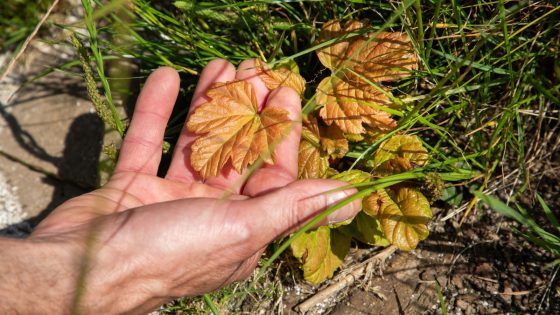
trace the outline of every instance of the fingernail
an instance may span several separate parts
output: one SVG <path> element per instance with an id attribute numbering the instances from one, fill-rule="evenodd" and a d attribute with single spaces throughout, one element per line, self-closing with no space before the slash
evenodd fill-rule
<path id="1" fill-rule="evenodd" d="M 332 224 L 341 222 L 353 218 L 361 209 L 361 200 L 359 199 L 353 201 L 332 213 L 327 216 L 327 220 L 328 224 Z M 350 189 L 341 191 L 335 193 L 329 194 L 328 199 L 329 208 L 337 204 L 346 199 L 355 193 L 356 193 L 356 189 Z"/>

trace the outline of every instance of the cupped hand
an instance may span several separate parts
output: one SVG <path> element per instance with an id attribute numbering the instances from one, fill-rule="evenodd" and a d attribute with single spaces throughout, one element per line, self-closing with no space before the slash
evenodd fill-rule
<path id="1" fill-rule="evenodd" d="M 251 174 L 238 174 L 228 165 L 219 176 L 202 181 L 190 165 L 190 146 L 197 137 L 184 128 L 175 147 L 172 162 L 164 179 L 156 175 L 161 158 L 164 132 L 179 91 L 179 75 L 171 68 L 160 68 L 149 77 L 138 99 L 132 120 L 121 148 L 120 156 L 113 177 L 102 188 L 68 201 L 57 208 L 36 228 L 29 240 L 60 244 L 68 252 L 52 251 L 68 258 L 73 262 L 67 266 L 73 280 L 60 305 L 79 308 L 83 313 L 137 313 L 152 309 L 174 297 L 201 294 L 249 276 L 264 248 L 273 240 L 291 232 L 328 207 L 356 192 L 352 189 L 339 190 L 346 183 L 329 180 L 313 180 L 297 181 L 297 157 L 301 128 L 301 102 L 297 93 L 288 87 L 270 91 L 258 77 L 253 59 L 241 63 L 237 70 L 226 60 L 214 60 L 208 64 L 202 73 L 190 107 L 190 112 L 207 101 L 206 91 L 215 82 L 246 80 L 254 86 L 260 106 L 277 106 L 287 110 L 293 123 L 289 134 L 274 149 L 275 165 L 264 164 Z M 353 216 L 361 207 L 357 201 L 330 215 L 326 223 L 341 221 Z"/>

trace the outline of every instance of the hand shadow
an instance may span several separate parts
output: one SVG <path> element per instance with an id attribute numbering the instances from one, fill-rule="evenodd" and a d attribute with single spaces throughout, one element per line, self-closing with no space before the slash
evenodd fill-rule
<path id="1" fill-rule="evenodd" d="M 0 230 L 0 236 L 21 237 L 25 237 L 29 235 L 34 227 L 54 210 L 60 204 L 70 199 L 95 189 L 99 184 L 99 159 L 103 143 L 104 129 L 104 125 L 100 118 L 94 113 L 89 113 L 78 116 L 72 123 L 66 136 L 64 149 L 62 157 L 43 156 L 42 159 L 52 162 L 57 166 L 57 178 L 46 176 L 42 178 L 43 183 L 54 186 L 54 191 L 52 195 L 50 203 L 36 216 L 12 225 Z M 44 150 L 41 150 L 42 155 L 46 154 Z"/>

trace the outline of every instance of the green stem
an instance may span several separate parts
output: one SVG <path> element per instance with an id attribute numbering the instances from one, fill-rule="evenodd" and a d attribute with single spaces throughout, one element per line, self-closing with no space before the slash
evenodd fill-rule
<path id="1" fill-rule="evenodd" d="M 420 50 L 423 54 L 424 52 L 424 36 L 423 21 L 422 17 L 421 0 L 416 0 L 415 3 L 415 8 L 417 15 L 418 36 L 418 41 L 420 46 Z"/>
<path id="2" fill-rule="evenodd" d="M 212 313 L 214 315 L 220 315 L 220 313 L 213 302 L 209 294 L 204 294 L 203 297 L 205 303 L 208 307 Z"/>

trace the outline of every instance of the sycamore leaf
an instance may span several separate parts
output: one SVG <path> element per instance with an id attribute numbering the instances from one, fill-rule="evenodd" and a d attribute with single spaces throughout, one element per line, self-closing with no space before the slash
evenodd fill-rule
<path id="1" fill-rule="evenodd" d="M 384 131 L 377 128 L 370 127 L 366 125 L 364 128 L 365 128 L 365 133 L 363 134 L 358 134 L 346 133 L 344 134 L 345 138 L 352 142 L 365 142 L 368 144 L 373 144 L 385 136 L 388 132 L 387 130 Z"/>
<path id="2" fill-rule="evenodd" d="M 350 170 L 348 170 L 335 175 L 329 178 L 332 179 L 339 180 L 347 182 L 351 184 L 358 184 L 370 181 L 372 177 L 369 173 L 360 170 L 354 169 Z"/>
<path id="3" fill-rule="evenodd" d="M 329 177 L 330 179 L 343 181 L 354 185 L 370 181 L 371 179 L 371 174 L 357 169 L 353 169 L 351 170 L 347 170 L 343 172 L 333 175 Z M 350 224 L 354 222 L 355 218 L 349 218 L 349 219 L 330 225 L 331 227 L 336 228 L 346 225 Z"/>
<path id="4" fill-rule="evenodd" d="M 382 32 L 375 35 L 370 35 L 363 37 L 359 37 L 351 42 L 346 53 L 347 63 L 353 71 L 373 82 L 390 81 L 395 81 L 410 76 L 413 70 L 417 69 L 418 60 L 410 39 L 407 34 L 395 32 Z"/>
<path id="5" fill-rule="evenodd" d="M 375 153 L 373 159 L 373 167 L 378 173 L 385 174 L 391 174 L 403 172 L 411 169 L 415 166 L 422 166 L 427 162 L 428 158 L 427 150 L 423 147 L 422 143 L 418 137 L 414 135 L 395 135 L 383 142 Z"/>
<path id="6" fill-rule="evenodd" d="M 312 283 L 317 284 L 328 278 L 332 277 L 336 269 L 340 267 L 349 250 L 351 242 L 351 237 L 325 226 L 317 228 L 317 230 L 309 231 L 297 238 L 291 243 L 291 247 L 293 254 L 303 265 L 304 279 Z"/>
<path id="7" fill-rule="evenodd" d="M 277 107 L 266 107 L 259 115 L 256 96 L 252 85 L 245 81 L 235 81 L 215 84 L 208 90 L 207 95 L 211 100 L 198 107 L 190 117 L 187 126 L 188 130 L 200 135 L 192 145 L 191 165 L 204 179 L 218 175 L 228 161 L 231 161 L 233 168 L 240 173 L 259 158 L 268 163 L 273 163 L 271 151 L 288 131 L 290 122 L 287 111 Z"/>
<path id="8" fill-rule="evenodd" d="M 335 39 L 339 39 L 333 44 L 321 49 L 317 50 L 317 55 L 324 66 L 332 70 L 339 69 L 350 77 L 358 77 L 354 73 L 364 77 L 373 82 L 392 81 L 401 79 L 410 75 L 412 71 L 417 69 L 418 57 L 407 34 L 396 32 L 388 32 L 370 33 L 345 39 L 346 34 L 367 27 L 363 23 L 353 20 L 348 21 L 343 30 L 339 21 L 333 20 L 324 24 L 319 37 L 320 42 Z"/>
<path id="9" fill-rule="evenodd" d="M 375 218 L 368 215 L 361 211 L 357 215 L 351 223 L 347 225 L 338 228 L 341 232 L 354 238 L 362 242 L 370 245 L 381 246 L 387 246 L 391 243 L 384 237 L 384 233 L 381 227 L 381 223 Z"/>
<path id="10" fill-rule="evenodd" d="M 388 112 L 384 111 L 379 108 L 392 106 L 392 102 L 385 94 L 370 85 L 354 81 L 349 82 L 332 76 L 322 80 L 317 88 L 316 103 L 323 106 L 320 111 L 320 115 L 328 126 L 334 122 L 343 132 L 354 134 L 361 134 L 366 131 L 362 124 L 366 124 L 372 127 L 382 130 L 391 130 L 396 127 L 396 123 Z"/>
<path id="11" fill-rule="evenodd" d="M 332 126 L 320 127 L 320 141 L 322 149 L 330 156 L 334 158 L 343 158 L 348 151 L 348 140 L 344 136 L 343 132 L 335 125 L 330 125 Z"/>
<path id="12" fill-rule="evenodd" d="M 319 126 L 316 119 L 313 117 L 308 120 L 304 120 L 302 131 L 302 136 L 299 147 L 298 158 L 298 178 L 302 179 L 315 178 L 323 178 L 326 176 L 329 165 L 329 159 L 328 154 L 321 149 L 320 140 L 320 135 Z"/>
<path id="13" fill-rule="evenodd" d="M 429 202 L 419 191 L 413 188 L 405 186 L 398 186 L 386 189 L 382 189 L 364 199 L 363 204 L 364 212 L 379 221 L 385 236 L 390 242 L 402 250 L 410 250 L 415 249 L 419 241 L 426 239 L 429 233 L 427 225 L 432 216 L 432 214 Z"/>
<path id="14" fill-rule="evenodd" d="M 262 65 L 261 61 L 257 59 L 256 62 L 256 67 L 260 78 L 265 84 L 268 89 L 273 90 L 281 86 L 289 87 L 294 89 L 299 95 L 303 95 L 305 88 L 306 81 L 302 76 L 286 68 L 281 68 L 273 70 L 269 69 Z"/>
<path id="15" fill-rule="evenodd" d="M 348 143 L 340 129 L 335 126 L 324 126 L 320 125 L 316 118 L 312 117 L 304 120 L 302 132 L 302 138 L 300 144 L 299 151 L 298 174 L 299 178 L 322 178 L 326 177 L 329 164 L 329 157 L 336 158 L 341 158 L 348 152 Z"/>
<path id="16" fill-rule="evenodd" d="M 326 47 L 317 50 L 317 54 L 319 59 L 324 66 L 332 70 L 337 69 L 345 59 L 346 53 L 351 40 L 355 38 L 346 39 L 342 39 L 343 36 L 348 33 L 364 27 L 363 23 L 354 20 L 348 21 L 344 29 L 342 29 L 339 21 L 335 20 L 331 20 L 323 25 L 319 37 L 318 41 L 323 42 L 334 39 L 341 39 L 335 43 Z"/>

